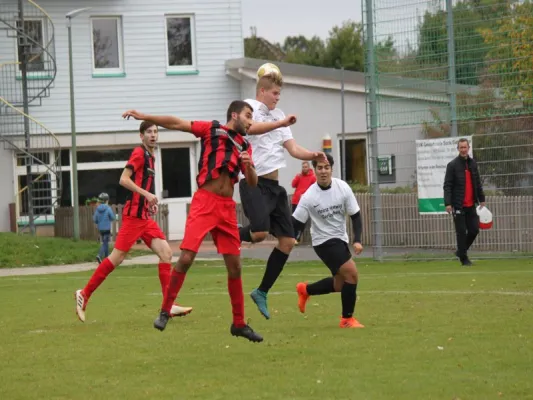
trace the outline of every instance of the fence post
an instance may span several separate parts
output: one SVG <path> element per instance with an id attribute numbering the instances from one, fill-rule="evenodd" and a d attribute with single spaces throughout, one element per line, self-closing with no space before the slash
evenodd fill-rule
<path id="1" fill-rule="evenodd" d="M 373 217 L 374 233 L 375 237 L 374 242 L 374 259 L 378 260 L 382 260 L 383 255 L 382 242 L 382 212 L 380 186 L 379 188 L 378 161 L 379 152 L 378 145 L 378 121 L 377 88 L 374 41 L 374 27 L 373 0 L 365 0 L 366 4 L 366 20 L 367 28 L 366 47 L 367 53 L 366 78 L 369 82 L 368 86 L 367 103 L 370 118 L 367 122 L 370 129 L 371 170 L 371 181 L 373 197 Z"/>

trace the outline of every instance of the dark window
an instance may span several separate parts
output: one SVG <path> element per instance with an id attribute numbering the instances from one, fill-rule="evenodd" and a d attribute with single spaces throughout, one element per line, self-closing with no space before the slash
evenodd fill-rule
<path id="1" fill-rule="evenodd" d="M 70 154 L 69 150 L 61 150 L 60 153 L 60 165 L 63 166 L 69 166 L 70 164 Z M 57 152 L 56 151 L 55 157 L 58 158 Z"/>
<path id="2" fill-rule="evenodd" d="M 121 149 L 101 150 L 79 151 L 77 153 L 77 162 L 80 163 L 101 162 L 122 161 L 126 162 L 129 158 L 133 149 L 132 148 L 128 149 Z"/>
<path id="3" fill-rule="evenodd" d="M 110 204 L 125 204 L 129 191 L 118 184 L 123 170 L 124 169 L 111 169 L 109 170 L 88 170 L 78 171 L 78 197 L 80 205 L 85 205 L 85 201 L 91 198 L 98 197 L 100 193 L 104 192 L 108 194 L 110 198 Z"/>
<path id="4" fill-rule="evenodd" d="M 163 198 L 182 198 L 191 197 L 192 192 L 191 189 L 190 162 L 190 148 L 173 148 L 171 149 L 162 149 L 161 152 L 162 162 Z"/>
<path id="5" fill-rule="evenodd" d="M 36 174 L 31 174 L 33 181 L 31 190 L 34 215 L 45 214 L 52 214 L 52 194 L 50 176 L 49 174 L 44 175 Z M 29 188 L 20 193 L 21 206 L 20 213 L 21 216 L 28 215 L 29 209 Z M 23 189 L 27 186 L 28 182 L 26 174 L 18 177 L 19 190 Z"/>
<path id="6" fill-rule="evenodd" d="M 191 17 L 167 17 L 167 38 L 168 60 L 168 67 L 193 66 L 193 55 L 191 29 Z"/>
<path id="7" fill-rule="evenodd" d="M 18 47 L 19 55 L 22 53 L 26 55 L 27 65 L 27 72 L 41 72 L 45 70 L 45 54 L 43 50 L 44 44 L 44 30 L 43 20 L 24 20 L 24 33 L 29 38 L 25 47 L 20 42 Z M 21 21 L 17 21 L 17 29 L 22 27 Z M 19 69 L 21 69 L 21 65 L 19 63 Z"/>
<path id="8" fill-rule="evenodd" d="M 61 171 L 62 189 L 60 203 L 60 207 L 70 207 L 72 206 L 71 197 L 71 182 L 70 177 L 71 175 L 69 171 Z"/>

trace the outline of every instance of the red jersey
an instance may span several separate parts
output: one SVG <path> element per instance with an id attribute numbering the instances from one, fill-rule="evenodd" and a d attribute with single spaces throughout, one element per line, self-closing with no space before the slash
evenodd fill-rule
<path id="1" fill-rule="evenodd" d="M 300 174 L 302 173 L 296 175 L 292 182 L 292 187 L 296 189 L 293 195 L 292 200 L 292 204 L 297 205 L 301 197 L 312 184 L 316 182 L 316 177 L 312 169 L 309 169 L 306 175 Z"/>
<path id="2" fill-rule="evenodd" d="M 132 169 L 132 174 L 131 179 L 137 186 L 151 193 L 155 194 L 154 180 L 155 178 L 155 157 L 142 145 L 133 150 L 125 168 Z M 144 196 L 134 192 L 130 192 L 123 210 L 123 215 L 135 217 L 143 219 L 149 219 L 149 206 Z"/>
<path id="3" fill-rule="evenodd" d="M 207 181 L 218 179 L 223 171 L 227 171 L 234 185 L 238 180 L 239 172 L 244 172 L 244 166 L 241 162 L 239 156 L 242 151 L 246 151 L 252 158 L 252 150 L 251 145 L 241 134 L 222 125 L 217 121 L 208 122 L 206 121 L 193 121 L 191 124 L 193 134 L 197 137 L 201 139 L 201 153 L 198 164 L 197 184 L 200 189 Z"/>

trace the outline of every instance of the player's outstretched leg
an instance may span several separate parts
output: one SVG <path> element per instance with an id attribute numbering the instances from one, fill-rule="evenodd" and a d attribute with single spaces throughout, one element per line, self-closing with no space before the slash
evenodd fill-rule
<path id="1" fill-rule="evenodd" d="M 280 237 L 278 246 L 274 249 L 268 259 L 265 272 L 260 286 L 252 291 L 250 295 L 252 299 L 257 306 L 259 311 L 266 319 L 270 319 L 270 314 L 268 310 L 267 299 L 268 292 L 272 287 L 280 275 L 286 263 L 294 245 L 294 238 L 290 237 Z"/>
<path id="2" fill-rule="evenodd" d="M 170 282 L 172 268 L 171 264 L 172 258 L 172 249 L 166 240 L 159 238 L 153 238 L 150 244 L 151 249 L 159 256 L 158 273 L 163 297 L 165 296 L 166 290 Z M 181 306 L 177 304 L 173 304 L 170 313 L 171 317 L 179 317 L 187 315 L 192 312 L 193 308 Z M 159 230 L 158 225 L 156 230 Z"/>
<path id="3" fill-rule="evenodd" d="M 116 266 L 120 265 L 124 259 L 127 253 L 117 249 L 114 249 L 109 257 L 104 259 L 98 266 L 94 272 L 86 285 L 83 289 L 79 289 L 75 291 L 76 313 L 78 318 L 81 322 L 85 322 L 85 312 L 89 299 L 93 293 L 104 281 L 110 273 L 114 270 Z"/>
<path id="4" fill-rule="evenodd" d="M 250 326 L 245 323 L 244 314 L 244 296 L 242 279 L 241 274 L 241 269 L 240 256 L 238 255 L 224 254 L 224 258 L 228 272 L 228 288 L 232 309 L 233 322 L 230 328 L 230 333 L 234 336 L 243 337 L 253 342 L 263 342 L 263 337 L 254 331 Z"/>
<path id="5" fill-rule="evenodd" d="M 165 293 L 160 313 L 154 322 L 154 327 L 162 332 L 165 328 L 171 315 L 172 306 L 180 291 L 186 276 L 188 270 L 192 264 L 197 253 L 187 250 L 182 250 L 178 261 L 176 267 L 172 269 L 170 280 Z"/>

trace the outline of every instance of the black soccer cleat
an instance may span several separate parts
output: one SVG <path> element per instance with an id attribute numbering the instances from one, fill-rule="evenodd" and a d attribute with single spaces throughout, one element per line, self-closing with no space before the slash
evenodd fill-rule
<path id="1" fill-rule="evenodd" d="M 464 266 L 468 267 L 473 265 L 472 263 L 468 257 L 466 257 L 461 260 L 462 267 L 463 266 Z"/>
<path id="2" fill-rule="evenodd" d="M 163 331 L 165 328 L 170 318 L 170 314 L 169 313 L 165 311 L 161 311 L 159 316 L 155 319 L 154 324 L 154 328 L 158 329 L 159 331 Z"/>
<path id="3" fill-rule="evenodd" d="M 257 333 L 253 331 L 253 329 L 248 325 L 246 325 L 242 327 L 237 327 L 233 324 L 232 324 L 230 329 L 231 335 L 239 337 L 243 337 L 253 342 L 261 342 L 263 341 L 263 337 Z"/>

